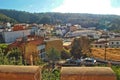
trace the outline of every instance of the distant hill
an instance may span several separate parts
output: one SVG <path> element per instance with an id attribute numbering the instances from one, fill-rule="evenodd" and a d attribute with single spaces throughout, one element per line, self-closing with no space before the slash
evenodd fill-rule
<path id="1" fill-rule="evenodd" d="M 0 13 L 0 22 L 11 22 L 16 23 L 17 21 L 12 18 L 9 17 L 5 15 Z"/>
<path id="2" fill-rule="evenodd" d="M 53 12 L 49 13 L 31 13 L 23 11 L 9 10 L 4 9 L 0 9 L 0 14 L 2 14 L 7 17 L 13 20 L 13 22 L 17 21 L 15 22 L 26 23 L 35 23 L 50 24 L 67 24 L 65 23 L 79 24 L 83 27 L 96 27 L 98 29 L 106 29 L 111 30 L 120 31 L 120 16 L 116 15 L 105 15 L 89 14 L 73 13 L 51 13 Z M 0 18 L 1 20 L 1 15 Z"/>

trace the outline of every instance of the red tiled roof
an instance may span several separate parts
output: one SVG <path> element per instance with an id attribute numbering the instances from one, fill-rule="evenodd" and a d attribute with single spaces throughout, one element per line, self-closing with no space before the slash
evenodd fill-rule
<path id="1" fill-rule="evenodd" d="M 8 47 L 19 47 L 23 45 L 25 43 L 23 43 L 19 41 L 15 41 L 15 42 L 9 45 Z"/>
<path id="2" fill-rule="evenodd" d="M 30 43 L 37 46 L 38 45 L 43 43 L 43 39 L 41 38 L 39 39 L 37 39 L 25 42 L 21 41 L 16 41 L 13 43 L 8 46 L 10 47 L 20 47 L 28 43 Z"/>
<path id="3" fill-rule="evenodd" d="M 29 41 L 29 43 L 36 45 L 42 44 L 43 43 L 43 39 L 39 39 L 35 40 Z"/>

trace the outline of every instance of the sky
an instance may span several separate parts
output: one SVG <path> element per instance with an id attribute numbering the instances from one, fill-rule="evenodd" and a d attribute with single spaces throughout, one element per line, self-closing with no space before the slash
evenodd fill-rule
<path id="1" fill-rule="evenodd" d="M 33 12 L 31 13 L 38 12 L 36 13 L 43 12 L 54 12 L 69 13 L 85 13 L 100 14 L 113 14 L 120 15 L 120 0 L 0 0 L 0 9 L 12 9 L 22 11 Z"/>

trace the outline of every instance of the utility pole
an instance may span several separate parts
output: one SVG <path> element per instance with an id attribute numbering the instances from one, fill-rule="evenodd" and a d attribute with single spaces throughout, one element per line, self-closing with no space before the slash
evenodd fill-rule
<path id="1" fill-rule="evenodd" d="M 25 36 L 23 31 L 23 51 L 22 58 L 22 62 L 25 66 L 25 57 L 26 45 L 26 41 Z"/>
<path id="2" fill-rule="evenodd" d="M 107 47 L 105 42 L 105 51 L 104 60 L 106 60 L 106 49 Z"/>
<path id="3" fill-rule="evenodd" d="M 105 41 L 105 49 L 104 60 L 106 60 L 106 54 L 107 48 L 106 50 L 107 46 L 107 34 L 106 32 Z"/>

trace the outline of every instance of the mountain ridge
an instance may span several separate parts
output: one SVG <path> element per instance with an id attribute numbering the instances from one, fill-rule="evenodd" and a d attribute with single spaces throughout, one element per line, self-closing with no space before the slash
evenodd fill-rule
<path id="1" fill-rule="evenodd" d="M 120 16 L 118 15 L 108 15 L 104 14 L 104 15 L 99 14 L 95 14 L 81 13 L 60 13 L 56 12 L 58 13 L 53 12 L 39 13 L 32 13 L 23 11 L 19 11 L 6 9 L 0 9 L 0 14 L 2 14 L 8 17 L 9 17 L 17 22 L 22 23 L 31 23 L 46 24 L 64 24 L 68 23 L 75 24 L 79 24 L 83 27 L 96 27 L 97 29 L 101 29 L 116 30 L 120 30 Z M 13 22 L 12 20 L 11 22 Z"/>

